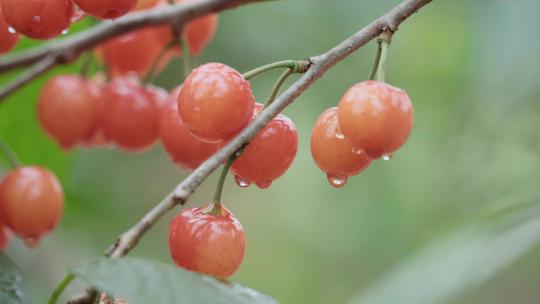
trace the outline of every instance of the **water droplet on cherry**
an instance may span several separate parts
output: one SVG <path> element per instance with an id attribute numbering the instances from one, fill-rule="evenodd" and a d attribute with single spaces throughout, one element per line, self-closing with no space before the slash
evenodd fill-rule
<path id="1" fill-rule="evenodd" d="M 337 132 L 336 131 L 335 136 L 337 139 L 343 139 L 345 138 L 344 134 Z"/>
<path id="2" fill-rule="evenodd" d="M 251 183 L 247 181 L 243 180 L 243 179 L 236 175 L 235 176 L 235 181 L 239 187 L 244 188 L 249 187 Z"/>
<path id="3" fill-rule="evenodd" d="M 68 31 L 70 30 L 66 29 L 62 31 L 61 34 L 64 35 L 68 34 L 70 32 Z"/>
<path id="4" fill-rule="evenodd" d="M 31 21 L 34 23 L 40 23 L 41 21 L 41 16 L 33 16 Z"/>
<path id="5" fill-rule="evenodd" d="M 386 154 L 382 156 L 382 159 L 385 161 L 390 161 L 392 159 L 392 155 L 390 154 Z"/>
<path id="6" fill-rule="evenodd" d="M 266 189 L 270 187 L 272 183 L 273 182 L 269 180 L 267 181 L 262 181 L 256 182 L 256 185 L 261 189 Z"/>
<path id="7" fill-rule="evenodd" d="M 336 188 L 340 188 L 344 186 L 347 182 L 348 178 L 347 176 L 337 175 L 332 174 L 328 173 L 327 176 L 327 178 L 329 182 L 331 185 L 332 186 Z"/>
<path id="8" fill-rule="evenodd" d="M 363 150 L 359 148 L 353 147 L 352 150 L 353 153 L 357 155 L 361 155 L 363 152 Z"/>
<path id="9" fill-rule="evenodd" d="M 8 28 L 8 32 L 12 34 L 15 34 L 16 32 L 16 31 L 13 27 L 9 26 Z"/>
<path id="10" fill-rule="evenodd" d="M 39 238 L 27 238 L 23 239 L 24 242 L 27 247 L 33 249 L 31 248 L 35 248 L 39 246 L 40 240 Z"/>

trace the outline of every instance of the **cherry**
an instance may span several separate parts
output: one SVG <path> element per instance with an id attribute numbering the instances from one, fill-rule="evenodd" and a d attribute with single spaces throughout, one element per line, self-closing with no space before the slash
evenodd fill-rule
<path id="1" fill-rule="evenodd" d="M 356 150 L 340 131 L 338 119 L 338 111 L 337 107 L 333 107 L 326 110 L 317 120 L 313 129 L 311 137 L 311 152 L 314 160 L 320 169 L 324 171 L 327 175 L 328 180 L 333 187 L 341 187 L 346 184 L 348 177 L 353 176 L 366 169 L 371 164 L 371 159 L 361 150 Z"/>
<path id="2" fill-rule="evenodd" d="M 158 121 L 160 109 L 159 104 L 160 104 L 155 95 L 150 93 L 140 86 L 135 79 L 124 77 L 114 79 L 105 87 L 103 95 L 106 105 L 103 121 L 103 128 L 105 135 L 121 147 L 127 150 L 134 151 L 142 150 L 149 147 L 158 139 L 159 127 Z"/>
<path id="3" fill-rule="evenodd" d="M 253 112 L 254 106 L 254 97 L 249 82 L 245 80 L 241 74 L 234 69 L 226 65 L 218 63 L 208 63 L 193 70 L 184 83 L 178 98 L 178 107 L 181 118 L 194 135 L 205 141 L 216 142 L 229 138 L 246 126 Z"/>
<path id="4" fill-rule="evenodd" d="M 57 225 L 62 215 L 64 200 L 63 190 L 55 175 L 51 172 L 44 168 L 36 166 L 26 166 L 17 168 L 6 175 L 0 185 L 0 213 L 7 226 L 16 234 L 23 238 L 31 240 L 35 243 L 45 234 L 54 229 Z"/>
<path id="5" fill-rule="evenodd" d="M 141 30 L 137 30 L 109 40 L 103 44 L 98 49 L 98 55 L 106 64 L 114 76 L 124 75 L 133 72 L 139 75 L 145 75 L 151 68 L 154 62 L 162 50 L 166 45 L 157 38 L 155 28 L 149 28 Z M 171 59 L 173 54 L 169 52 L 164 56 L 158 64 L 157 70 L 161 71 Z"/>
<path id="6" fill-rule="evenodd" d="M 19 35 L 8 25 L 3 15 L 1 5 L 0 6 L 0 54 L 6 53 L 10 51 L 17 43 L 19 39 Z"/>
<path id="7" fill-rule="evenodd" d="M 107 0 L 73 0 L 81 9 L 95 17 L 102 19 L 112 19 L 117 18 L 125 14 L 130 10 L 136 5 L 137 0 L 113 0 L 115 1 Z"/>
<path id="8" fill-rule="evenodd" d="M 46 83 L 41 92 L 38 103 L 38 115 L 40 123 L 47 133 L 59 143 L 59 145 L 65 149 L 70 149 L 75 144 L 90 136 L 93 130 L 97 112 L 96 105 L 96 100 L 98 97 L 98 89 L 84 78 L 72 75 L 55 76 Z"/>
<path id="9" fill-rule="evenodd" d="M 36 39 L 49 39 L 59 35 L 63 31 L 69 27 L 74 8 L 71 0 L 34 0 L 30 1 L 12 0 L 0 0 L 4 16 L 9 25 L 18 32 L 26 36 Z"/>
<path id="10" fill-rule="evenodd" d="M 195 169 L 218 149 L 218 144 L 203 142 L 191 134 L 178 114 L 177 103 L 172 100 L 169 104 L 162 109 L 160 119 L 160 137 L 168 154 L 175 163 L 186 169 Z"/>
<path id="11" fill-rule="evenodd" d="M 160 0 L 139 0 L 136 5 L 134 9 L 135 10 L 143 10 L 151 8 L 155 6 L 162 1 Z"/>
<path id="12" fill-rule="evenodd" d="M 298 143 L 298 136 L 296 128 L 293 122 L 285 116 L 280 114 L 271 120 L 257 135 L 249 144 L 241 156 L 236 159 L 231 168 L 235 176 L 237 184 L 242 187 L 248 187 L 252 182 L 262 189 L 268 188 L 272 182 L 285 173 L 292 163 L 296 155 Z M 264 108 L 262 104 L 256 104 L 253 116 L 256 117 Z"/>
<path id="13" fill-rule="evenodd" d="M 111 144 L 111 140 L 106 136 L 104 128 L 104 119 L 105 113 L 107 109 L 107 104 L 104 98 L 103 92 L 106 84 L 106 77 L 103 73 L 99 73 L 94 75 L 91 79 L 87 81 L 87 85 L 91 87 L 94 94 L 96 96 L 94 100 L 95 102 L 95 112 L 96 112 L 93 126 L 90 134 L 83 139 L 82 145 L 89 148 L 94 147 L 99 147 L 106 146 Z"/>
<path id="14" fill-rule="evenodd" d="M 1 217 L 0 220 L 0 251 L 2 251 L 8 246 L 10 237 L 7 228 L 4 223 L 3 224 Z"/>
<path id="15" fill-rule="evenodd" d="M 169 243 L 171 255 L 176 264 L 191 271 L 195 271 L 222 278 L 226 278 L 233 274 L 239 267 L 244 257 L 245 245 L 245 233 L 240 223 L 226 207 L 221 206 L 221 214 L 215 215 L 210 214 L 212 204 L 204 207 L 187 209 L 183 210 L 171 221 L 169 231 Z"/>
<path id="16" fill-rule="evenodd" d="M 388 158 L 405 143 L 412 129 L 414 118 L 413 108 L 410 100 L 406 92 L 383 82 L 375 81 L 365 81 L 352 86 L 341 99 L 338 108 L 338 118 L 340 127 L 343 133 L 357 149 L 364 150 L 370 158 L 376 159 L 381 157 Z"/>

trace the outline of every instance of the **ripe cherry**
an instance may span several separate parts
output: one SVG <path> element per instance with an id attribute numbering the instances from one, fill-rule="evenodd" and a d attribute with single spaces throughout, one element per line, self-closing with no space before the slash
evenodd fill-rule
<path id="1" fill-rule="evenodd" d="M 57 225 L 62 215 L 64 200 L 63 190 L 55 175 L 51 172 L 44 168 L 35 166 L 18 167 L 6 175 L 0 185 L 0 213 L 6 225 L 16 234 L 23 238 L 33 240 L 36 242 L 45 234 L 54 229 Z"/>
<path id="2" fill-rule="evenodd" d="M 250 84 L 241 74 L 231 67 L 218 63 L 208 63 L 193 70 L 184 83 L 180 92 L 178 100 L 178 109 L 182 119 L 194 135 L 205 141 L 216 142 L 229 138 L 245 127 L 251 117 L 254 107 L 254 99 Z"/>
<path id="3" fill-rule="evenodd" d="M 4 17 L 2 12 L 2 8 L 0 4 L 0 54 L 6 53 L 10 51 L 17 43 L 19 39 L 19 35 L 9 26 Z"/>
<path id="4" fill-rule="evenodd" d="M 168 154 L 175 163 L 186 169 L 195 169 L 218 149 L 218 144 L 204 142 L 192 135 L 181 119 L 178 113 L 177 104 L 173 99 L 170 103 L 161 110 L 160 123 L 160 137 Z"/>
<path id="5" fill-rule="evenodd" d="M 371 164 L 371 159 L 361 150 L 356 150 L 340 131 L 337 114 L 337 107 L 333 107 L 326 110 L 317 120 L 313 129 L 311 137 L 311 152 L 314 160 L 320 169 L 324 171 L 327 175 L 328 180 L 333 187 L 341 187 L 346 184 L 348 177 L 356 175 L 367 168 Z"/>
<path id="6" fill-rule="evenodd" d="M 280 114 L 270 121 L 257 135 L 249 144 L 244 152 L 236 159 L 231 168 L 235 176 L 237 184 L 242 187 L 247 187 L 250 183 L 255 183 L 259 188 L 264 189 L 269 187 L 271 183 L 285 173 L 292 163 L 296 155 L 298 143 L 298 136 L 296 128 L 293 122 L 285 116 Z M 263 109 L 263 105 L 257 103 L 254 112 L 254 117 L 260 113 Z"/>
<path id="7" fill-rule="evenodd" d="M 222 278 L 226 278 L 232 275 L 239 267 L 244 257 L 245 245 L 245 233 L 240 223 L 229 210 L 222 206 L 220 214 L 216 215 L 211 214 L 212 204 L 204 207 L 187 209 L 183 210 L 171 221 L 169 231 L 169 243 L 171 255 L 176 264 L 191 271 L 195 271 Z"/>
<path id="8" fill-rule="evenodd" d="M 54 77 L 46 83 L 41 92 L 38 103 L 38 114 L 39 120 L 42 126 L 49 135 L 57 141 L 59 145 L 65 149 L 70 149 L 77 143 L 82 141 L 91 135 L 97 115 L 97 100 L 99 97 L 99 91 L 97 87 L 80 76 L 68 75 Z"/>
<path id="9" fill-rule="evenodd" d="M 103 129 L 107 138 L 109 138 L 121 147 L 127 150 L 136 151 L 142 150 L 150 146 L 158 139 L 159 127 L 158 119 L 160 110 L 159 103 L 152 94 L 149 93 L 138 84 L 136 80 L 125 77 L 120 78 L 116 78 L 105 87 L 103 97 L 106 103 L 105 113 L 103 119 Z"/>
<path id="10" fill-rule="evenodd" d="M 410 100 L 406 92 L 383 82 L 375 81 L 366 81 L 353 85 L 341 99 L 338 108 L 338 118 L 341 130 L 347 139 L 352 143 L 354 147 L 365 151 L 369 157 L 376 159 L 382 157 L 387 158 L 405 143 L 412 129 L 414 118 L 413 108 Z"/>
<path id="11" fill-rule="evenodd" d="M 135 6 L 137 0 L 116 0 L 112 1 L 108 0 L 73 0 L 79 7 L 89 14 L 95 17 L 102 19 L 112 19 L 117 18 L 125 14 Z"/>
<path id="12" fill-rule="evenodd" d="M 162 1 L 160 0 L 139 0 L 136 5 L 134 9 L 135 10 L 143 10 L 151 8 L 155 6 Z"/>
<path id="13" fill-rule="evenodd" d="M 111 140 L 106 136 L 104 128 L 104 119 L 105 113 L 107 109 L 107 104 L 104 98 L 103 94 L 106 83 L 106 77 L 103 73 L 99 73 L 94 75 L 91 79 L 87 80 L 87 85 L 92 88 L 93 93 L 97 97 L 94 99 L 95 103 L 95 110 L 96 112 L 93 126 L 91 131 L 89 135 L 84 138 L 82 145 L 89 148 L 96 147 L 101 147 L 106 146 L 111 144 Z"/>
<path id="14" fill-rule="evenodd" d="M 151 68 L 154 62 L 162 50 L 166 45 L 157 38 L 155 28 L 146 28 L 148 29 L 139 30 L 111 39 L 98 47 L 98 55 L 108 67 L 114 76 L 124 75 L 133 72 L 139 75 L 145 75 Z M 167 53 L 158 64 L 157 71 L 162 70 L 172 57 L 173 53 Z"/>
<path id="15" fill-rule="evenodd" d="M 74 8 L 71 0 L 34 0 L 30 1 L 12 0 L 0 0 L 0 4 L 5 18 L 9 25 L 18 32 L 26 36 L 36 39 L 50 39 L 58 35 L 69 27 Z"/>

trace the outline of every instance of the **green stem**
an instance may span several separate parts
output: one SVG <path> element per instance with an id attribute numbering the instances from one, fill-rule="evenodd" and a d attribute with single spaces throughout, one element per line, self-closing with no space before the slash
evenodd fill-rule
<path id="1" fill-rule="evenodd" d="M 146 74 L 143 79 L 143 84 L 147 84 L 153 81 L 154 77 L 155 77 L 156 71 L 160 63 L 163 58 L 172 47 L 177 44 L 177 43 L 176 39 L 172 39 L 166 46 L 162 48 L 160 52 L 154 60 L 150 68 Z"/>
<path id="2" fill-rule="evenodd" d="M 189 45 L 188 41 L 184 38 L 181 38 L 181 46 L 183 62 L 184 72 L 184 80 L 188 77 L 191 72 L 192 66 L 192 57 L 190 52 Z"/>
<path id="3" fill-rule="evenodd" d="M 92 52 L 88 51 L 86 53 L 81 66 L 80 72 L 81 76 L 86 77 L 87 77 L 89 73 L 90 67 L 93 61 L 93 56 Z"/>
<path id="4" fill-rule="evenodd" d="M 19 167 L 21 164 L 17 157 L 15 153 L 7 143 L 2 140 L 0 140 L 0 150 L 4 155 L 5 157 L 9 162 L 13 169 L 14 168 Z"/>
<path id="5" fill-rule="evenodd" d="M 385 76 L 386 66 L 388 51 L 393 33 L 389 31 L 384 31 L 379 37 L 377 41 L 378 43 L 378 49 L 376 59 L 371 73 L 369 79 L 371 80 L 375 80 L 383 82 L 385 81 Z"/>
<path id="6" fill-rule="evenodd" d="M 216 187 L 215 193 L 213 199 L 213 204 L 212 208 L 208 214 L 217 215 L 221 214 L 221 197 L 225 181 L 228 174 L 228 172 L 233 163 L 236 159 L 237 158 L 237 154 L 236 152 L 229 156 L 229 157 L 222 170 L 218 181 Z"/>
<path id="7" fill-rule="evenodd" d="M 65 289 L 75 278 L 74 274 L 68 273 L 67 273 L 62 280 L 54 290 L 49 299 L 48 304 L 55 304 L 62 293 Z"/>
<path id="8" fill-rule="evenodd" d="M 293 69 L 292 68 L 288 68 L 278 79 L 265 103 L 265 108 L 269 106 L 275 99 L 281 87 L 289 76 L 293 73 Z"/>
<path id="9" fill-rule="evenodd" d="M 382 47 L 380 42 L 378 42 L 377 52 L 375 60 L 371 71 L 369 76 L 369 80 L 374 80 L 375 78 L 376 73 L 378 69 L 379 63 L 381 56 Z"/>
<path id="10" fill-rule="evenodd" d="M 286 68 L 293 69 L 293 72 L 299 72 L 299 67 L 302 62 L 301 62 L 294 60 L 283 60 L 285 61 L 280 61 L 268 64 L 249 71 L 243 74 L 243 77 L 248 80 L 270 70 L 278 68 Z"/>

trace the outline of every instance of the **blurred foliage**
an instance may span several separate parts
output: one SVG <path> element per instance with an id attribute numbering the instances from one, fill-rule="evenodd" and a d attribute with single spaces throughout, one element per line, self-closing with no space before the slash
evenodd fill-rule
<path id="1" fill-rule="evenodd" d="M 442 276 L 421 267 L 432 262 L 431 255 L 415 254 L 428 243 L 451 244 L 456 247 L 436 247 L 443 256 L 475 244 L 484 252 L 477 239 L 486 235 L 481 231 L 450 242 L 447 231 L 471 223 L 463 219 L 504 202 L 519 202 L 540 196 L 540 105 L 537 101 L 540 88 L 540 61 L 535 59 L 540 51 L 536 20 L 540 2 L 532 0 L 433 1 L 401 26 L 390 49 L 387 76 L 389 82 L 407 90 L 415 106 L 416 123 L 410 141 L 388 162 L 379 161 L 340 190 L 331 188 L 312 160 L 309 151 L 309 138 L 312 125 L 322 110 L 334 105 L 349 86 L 367 77 L 375 51 L 375 43 L 370 44 L 338 65 L 286 110 L 299 129 L 300 143 L 297 158 L 288 173 L 264 191 L 255 188 L 241 189 L 229 178 L 223 198 L 225 203 L 243 223 L 248 239 L 246 258 L 240 270 L 232 279 L 269 295 L 284 303 L 344 303 L 359 292 L 369 297 L 369 286 L 381 286 L 392 274 L 391 269 L 407 269 L 412 261 L 420 267 L 421 281 L 406 282 L 421 293 L 424 282 L 445 282 Z M 14 95 L 0 107 L 0 136 L 12 146 L 24 162 L 45 165 L 60 175 L 68 197 L 66 212 L 60 227 L 35 250 L 27 249 L 15 239 L 7 252 L 27 275 L 32 298 L 41 303 L 64 273 L 65 268 L 102 253 L 117 235 L 134 223 L 188 173 L 172 165 L 161 148 L 137 155 L 106 149 L 63 152 L 41 131 L 36 120 L 35 103 L 42 83 L 53 74 L 78 71 L 76 64 L 57 69 Z M 244 71 L 275 60 L 303 58 L 325 51 L 400 1 L 394 0 L 372 1 L 340 0 L 296 0 L 257 4 L 222 13 L 216 38 L 198 62 L 220 61 Z M 537 287 L 540 276 L 540 246 L 533 247 L 514 263 L 479 287 L 464 278 L 460 289 L 452 289 L 451 303 L 537 303 L 540 293 Z M 132 254 L 171 264 L 167 242 L 170 214 L 147 234 Z M 257 98 L 265 98 L 279 72 L 255 79 L 253 85 Z M 179 83 L 181 68 L 176 62 L 158 79 L 158 83 L 169 88 Z M 215 176 L 200 188 L 188 206 L 202 205 L 211 199 Z M 509 249 L 524 249 L 520 235 L 507 234 L 502 228 L 500 238 L 508 238 Z M 498 256 L 503 259 L 507 251 L 491 250 L 481 263 L 495 267 Z M 37 44 L 23 39 L 19 49 Z M 70 287 L 68 294 L 80 291 L 81 284 Z M 459 282 L 462 275 L 454 271 L 452 279 Z M 15 75 L 11 74 L 0 78 L 2 84 Z M 497 237 L 497 229 L 488 235 Z"/>
<path id="2" fill-rule="evenodd" d="M 24 279 L 19 268 L 15 265 L 11 259 L 4 254 L 0 252 L 0 303 L 7 304 L 26 304 L 30 303 Z"/>

